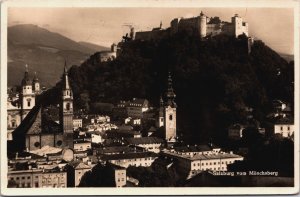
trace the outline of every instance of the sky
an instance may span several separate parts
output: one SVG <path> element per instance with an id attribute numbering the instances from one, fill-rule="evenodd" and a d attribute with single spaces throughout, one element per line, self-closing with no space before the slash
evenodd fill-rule
<path id="1" fill-rule="evenodd" d="M 290 8 L 31 8 L 29 7 L 25 8 L 15 7 L 8 10 L 8 26 L 23 24 L 34 24 L 53 32 L 56 32 L 76 41 L 83 41 L 105 46 L 109 46 L 113 43 L 118 43 L 123 35 L 129 32 L 128 24 L 133 25 L 137 31 L 142 30 L 149 30 L 154 27 L 158 27 L 162 20 L 163 28 L 169 27 L 171 19 L 182 17 L 187 18 L 200 15 L 201 10 L 209 17 L 219 16 L 222 21 L 230 21 L 233 14 L 239 14 L 245 21 L 249 23 L 249 35 L 256 39 L 260 39 L 277 52 L 289 54 L 294 54 L 294 21 L 293 10 Z"/>

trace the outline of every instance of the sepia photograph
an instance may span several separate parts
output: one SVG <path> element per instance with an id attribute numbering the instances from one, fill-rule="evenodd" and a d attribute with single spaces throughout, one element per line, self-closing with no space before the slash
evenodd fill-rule
<path id="1" fill-rule="evenodd" d="M 1 195 L 11 195 L 62 194 L 67 195 L 132 194 L 145 195 L 220 194 L 294 194 L 299 192 L 299 11 L 299 2 L 291 1 L 217 1 L 213 3 L 206 1 L 156 1 L 152 0 L 132 1 L 37 1 L 30 0 L 28 4 L 21 1 L 3 1 L 1 8 Z"/>

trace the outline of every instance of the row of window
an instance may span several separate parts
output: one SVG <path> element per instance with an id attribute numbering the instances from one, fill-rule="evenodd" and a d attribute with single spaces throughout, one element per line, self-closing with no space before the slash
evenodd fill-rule
<path id="1" fill-rule="evenodd" d="M 283 131 L 283 127 L 281 125 L 280 130 Z M 290 129 L 289 125 L 287 128 L 288 132 Z"/>
<path id="2" fill-rule="evenodd" d="M 219 167 L 217 168 L 204 168 L 201 170 L 215 170 L 213 171 L 218 170 L 226 170 L 226 168 L 224 167 L 220 167 L 222 168 Z M 192 170 L 192 174 L 195 174 L 197 172 L 193 171 Z"/>
<path id="3" fill-rule="evenodd" d="M 205 162 L 207 163 L 202 163 L 202 166 L 207 165 L 213 165 L 220 164 L 220 162 L 209 162 L 211 163 Z M 234 162 L 235 161 L 227 161 L 223 162 L 222 160 L 221 164 L 225 164 L 223 163 L 228 164 L 230 164 Z M 196 163 L 194 163 L 193 166 L 196 166 Z M 200 166 L 200 163 L 198 163 L 198 166 Z"/>

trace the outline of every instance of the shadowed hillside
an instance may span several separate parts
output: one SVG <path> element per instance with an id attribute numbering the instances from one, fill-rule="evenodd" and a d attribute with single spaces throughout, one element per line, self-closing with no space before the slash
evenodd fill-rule
<path id="1" fill-rule="evenodd" d="M 215 140 L 222 139 L 227 135 L 227 126 L 234 122 L 245 123 L 247 115 L 246 111 L 247 107 L 253 108 L 254 118 L 262 122 L 269 111 L 272 99 L 280 99 L 293 103 L 293 86 L 294 66 L 293 61 L 289 63 L 262 42 L 257 40 L 252 47 L 252 52 L 248 55 L 247 46 L 247 38 L 243 36 L 236 38 L 222 35 L 203 41 L 196 37 L 187 35 L 183 32 L 172 37 L 156 41 L 134 41 L 122 43 L 122 52 L 116 60 L 110 62 L 96 63 L 94 56 L 80 66 L 73 66 L 69 71 L 71 81 L 74 93 L 75 102 L 77 107 L 85 107 L 95 102 L 115 102 L 121 99 L 129 99 L 133 97 L 141 97 L 149 99 L 151 103 L 158 106 L 159 97 L 166 88 L 167 71 L 172 71 L 175 92 L 177 96 L 176 101 L 178 105 L 178 132 L 183 134 L 191 142 L 205 142 L 211 138 Z"/>

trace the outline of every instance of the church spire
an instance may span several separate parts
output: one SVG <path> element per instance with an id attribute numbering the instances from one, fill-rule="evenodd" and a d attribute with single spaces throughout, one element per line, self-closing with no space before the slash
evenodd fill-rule
<path id="1" fill-rule="evenodd" d="M 172 79 L 171 74 L 169 71 L 168 82 L 168 88 L 166 94 L 167 101 L 167 105 L 171 105 L 172 107 L 176 107 L 176 104 L 174 100 L 175 100 L 176 94 L 174 92 L 172 84 Z"/>
<path id="2" fill-rule="evenodd" d="M 24 77 L 21 84 L 23 85 L 21 86 L 31 85 L 31 82 L 29 78 L 28 66 L 26 63 L 25 68 L 25 70 Z"/>
<path id="3" fill-rule="evenodd" d="M 38 78 L 36 72 L 34 72 L 34 75 L 33 82 L 37 82 L 38 80 Z"/>
<path id="4" fill-rule="evenodd" d="M 63 90 L 69 90 L 70 88 L 68 76 L 67 68 L 66 59 L 65 62 L 64 66 L 63 81 Z"/>

